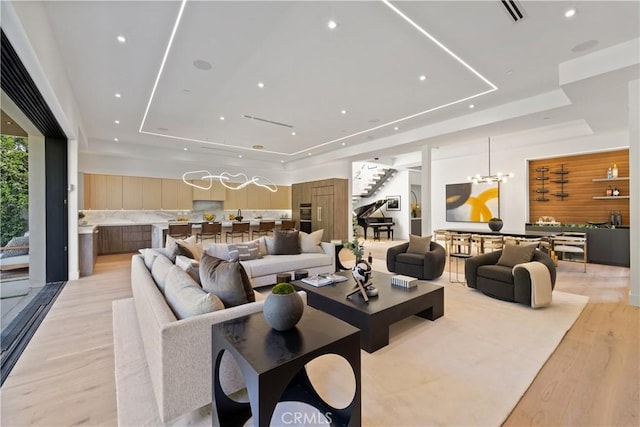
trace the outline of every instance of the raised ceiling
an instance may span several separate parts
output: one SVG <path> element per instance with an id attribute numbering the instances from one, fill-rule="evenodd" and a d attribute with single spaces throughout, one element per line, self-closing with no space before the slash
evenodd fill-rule
<path id="1" fill-rule="evenodd" d="M 468 117 L 464 137 L 486 136 L 487 125 L 468 126 L 474 115 L 516 101 L 546 94 L 559 88 L 559 64 L 639 37 L 640 8 L 637 1 L 544 1 L 520 2 L 526 18 L 515 24 L 499 1 L 330 2 L 212 1 L 169 2 L 165 1 L 43 1 L 78 104 L 88 142 L 83 151 L 92 152 L 158 147 L 190 150 L 200 156 L 233 157 L 270 161 L 294 162 L 312 156 L 353 157 L 354 151 L 366 152 L 372 141 L 392 137 L 394 152 L 413 150 L 419 142 L 404 132 Z M 629 78 L 637 77 L 637 66 L 632 72 L 608 76 L 568 94 L 571 102 L 539 108 L 540 114 L 524 114 L 516 118 L 496 115 L 489 124 L 506 132 L 583 119 L 595 132 L 626 126 L 624 87 Z M 454 126 L 439 135 L 444 140 L 454 140 L 463 129 Z M 578 13 L 569 20 L 563 14 L 572 6 Z M 335 30 L 327 27 L 330 20 L 337 22 Z M 115 39 L 120 35 L 127 37 L 124 44 Z"/>

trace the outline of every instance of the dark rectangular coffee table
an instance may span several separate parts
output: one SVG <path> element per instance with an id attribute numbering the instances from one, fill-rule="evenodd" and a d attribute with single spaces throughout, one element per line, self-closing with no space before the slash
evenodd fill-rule
<path id="1" fill-rule="evenodd" d="M 360 328 L 361 349 L 371 353 L 389 344 L 389 326 L 393 323 L 413 315 L 419 316 L 430 320 L 434 320 L 444 315 L 444 287 L 424 281 L 418 281 L 417 286 L 413 288 L 403 288 L 390 285 L 392 274 L 377 272 L 372 272 L 372 284 L 380 291 L 378 296 L 369 298 L 369 302 L 365 302 L 361 295 L 357 293 L 347 298 L 348 294 L 354 290 L 355 282 L 350 272 L 337 273 L 349 278 L 347 281 L 321 287 L 315 287 L 300 281 L 293 281 L 292 285 L 297 289 L 306 291 L 309 305 Z"/>

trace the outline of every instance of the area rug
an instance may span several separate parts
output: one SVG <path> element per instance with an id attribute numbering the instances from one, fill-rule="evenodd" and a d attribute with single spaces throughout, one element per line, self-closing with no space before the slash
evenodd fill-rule
<path id="1" fill-rule="evenodd" d="M 475 290 L 458 285 L 442 283 L 445 287 L 445 315 L 433 322 L 415 316 L 392 325 L 390 332 L 390 344 L 372 354 L 362 351 L 362 426 L 498 426 L 504 421 L 559 343 L 578 317 L 588 301 L 588 297 L 554 291 L 552 306 L 535 310 L 522 305 L 492 299 Z M 353 375 L 338 356 L 322 358 L 308 365 L 309 374 L 318 392 L 337 406 L 346 405 L 353 393 Z M 118 418 L 121 425 L 148 425 L 152 418 L 135 413 L 142 408 L 132 402 L 142 397 L 139 388 L 146 388 L 144 376 L 134 374 L 143 367 L 121 366 L 116 352 L 116 379 L 121 383 L 124 377 L 140 379 L 123 387 L 118 383 Z M 293 425 L 291 413 L 309 408 L 280 405 L 271 425 Z M 179 424 L 211 424 L 211 419 L 203 419 Z M 309 414 L 307 420 L 316 420 L 319 426 L 327 422 Z"/>

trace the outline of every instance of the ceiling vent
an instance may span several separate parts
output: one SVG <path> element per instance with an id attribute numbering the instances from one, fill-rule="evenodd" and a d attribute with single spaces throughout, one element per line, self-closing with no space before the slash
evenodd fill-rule
<path id="1" fill-rule="evenodd" d="M 508 15 L 514 22 L 519 22 L 526 18 L 526 14 L 521 6 L 517 1 L 513 0 L 501 0 L 500 3 L 502 4 Z"/>
<path id="2" fill-rule="evenodd" d="M 243 113 L 242 117 L 253 120 L 257 120 L 263 122 L 285 127 L 292 128 L 295 126 L 287 124 L 286 124 L 266 119 L 253 116 L 244 114 Z"/>

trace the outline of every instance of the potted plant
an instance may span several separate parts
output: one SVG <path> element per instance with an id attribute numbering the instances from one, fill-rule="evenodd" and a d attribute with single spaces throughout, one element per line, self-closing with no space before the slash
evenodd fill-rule
<path id="1" fill-rule="evenodd" d="M 492 217 L 489 221 L 488 223 L 489 227 L 492 231 L 496 231 L 496 232 L 501 230 L 503 226 L 503 222 L 501 218 L 497 217 Z"/>
<path id="2" fill-rule="evenodd" d="M 362 259 L 364 252 L 364 245 L 360 244 L 359 239 L 358 227 L 357 218 L 353 216 L 353 222 L 352 220 L 353 228 L 353 232 L 352 241 L 343 241 L 343 247 L 349 250 L 353 253 L 356 258 L 356 264 Z"/>
<path id="3" fill-rule="evenodd" d="M 271 293 L 266 299 L 263 308 L 263 314 L 268 324 L 274 329 L 278 331 L 285 331 L 295 327 L 302 316 L 304 309 L 304 304 L 300 296 L 292 285 L 288 283 L 279 283 L 274 286 Z"/>
<path id="4" fill-rule="evenodd" d="M 81 211 L 78 212 L 78 217 L 79 223 L 80 225 L 84 225 L 87 224 L 87 221 L 83 220 L 85 218 L 85 214 Z"/>

